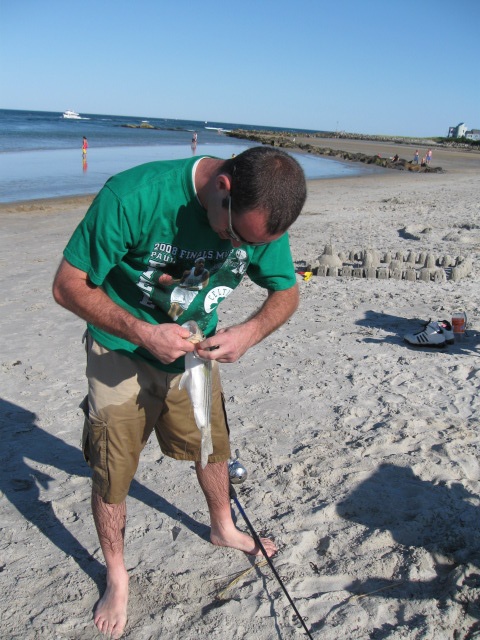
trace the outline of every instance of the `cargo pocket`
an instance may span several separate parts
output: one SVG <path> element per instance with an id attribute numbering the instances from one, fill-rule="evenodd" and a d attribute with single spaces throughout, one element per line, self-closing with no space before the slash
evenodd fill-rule
<path id="1" fill-rule="evenodd" d="M 82 440 L 82 447 L 84 458 L 93 471 L 92 478 L 93 487 L 98 494 L 105 496 L 109 486 L 109 478 L 107 461 L 108 457 L 108 449 L 107 426 L 105 422 L 85 416 Z"/>

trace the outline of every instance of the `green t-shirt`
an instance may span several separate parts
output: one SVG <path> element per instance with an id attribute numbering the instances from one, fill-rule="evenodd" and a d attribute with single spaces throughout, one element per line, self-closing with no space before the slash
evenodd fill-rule
<path id="1" fill-rule="evenodd" d="M 293 286 L 296 281 L 287 234 L 270 244 L 259 247 L 242 246 L 234 248 L 229 240 L 223 240 L 210 228 L 206 210 L 199 204 L 193 185 L 192 170 L 198 156 L 185 160 L 152 162 L 128 170 L 110 178 L 96 197 L 83 220 L 78 226 L 64 251 L 65 259 L 75 267 L 87 273 L 93 284 L 100 286 L 112 300 L 138 318 L 154 324 L 173 322 L 180 324 L 192 319 L 196 321 L 206 336 L 214 334 L 218 320 L 216 308 L 238 285 L 246 273 L 257 285 L 270 290 L 284 290 Z M 184 369 L 183 357 L 169 365 L 162 364 L 146 350 L 90 324 L 89 329 L 94 339 L 107 348 L 145 359 L 151 364 L 164 371 L 180 373 Z"/>

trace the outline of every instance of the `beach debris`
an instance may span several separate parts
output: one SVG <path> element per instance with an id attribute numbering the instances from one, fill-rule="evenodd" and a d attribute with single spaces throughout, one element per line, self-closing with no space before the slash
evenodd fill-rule
<path id="1" fill-rule="evenodd" d="M 449 280 L 456 282 L 469 275 L 473 268 L 472 259 L 466 256 L 436 255 L 430 252 L 400 251 L 387 251 L 383 254 L 371 248 L 346 252 L 336 252 L 333 244 L 327 244 L 323 252 L 314 262 L 306 264 L 298 274 L 303 276 L 305 281 L 311 278 L 311 274 L 322 277 L 330 276 L 375 279 L 385 279 L 404 280 L 411 282 L 421 281 L 426 283 L 433 282 L 440 283 Z"/>
<path id="2" fill-rule="evenodd" d="M 240 572 L 236 574 L 234 578 L 220 591 L 216 594 L 216 598 L 221 600 L 225 599 L 227 593 L 233 586 L 237 585 L 240 580 L 255 570 L 264 566 L 267 565 L 267 561 L 264 559 L 255 563 L 247 569 Z"/>
<path id="3" fill-rule="evenodd" d="M 212 376 L 212 362 L 201 359 L 195 351 L 185 354 L 185 371 L 180 380 L 179 389 L 185 388 L 190 398 L 193 407 L 195 422 L 201 433 L 201 464 L 204 469 L 207 464 L 209 455 L 213 452 L 211 433 Z M 189 341 L 196 344 L 205 339 L 196 321 L 188 321 L 181 326 L 190 331 Z"/>
<path id="4" fill-rule="evenodd" d="M 303 277 L 303 281 L 308 282 L 311 278 L 313 274 L 311 271 L 308 271 L 298 270 L 295 272 Z"/>

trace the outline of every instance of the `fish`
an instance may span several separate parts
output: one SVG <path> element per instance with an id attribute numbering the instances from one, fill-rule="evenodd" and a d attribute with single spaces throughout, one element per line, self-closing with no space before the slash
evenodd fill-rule
<path id="1" fill-rule="evenodd" d="M 193 351 L 185 354 L 185 370 L 179 382 L 179 390 L 185 389 L 192 403 L 195 422 L 201 433 L 201 464 L 203 469 L 208 464 L 208 457 L 213 451 L 213 447 L 211 435 L 212 377 L 212 361 L 201 359 L 197 352 Z M 195 344 L 200 342 L 205 338 L 196 321 L 188 321 L 181 326 L 191 331 L 188 340 Z"/>

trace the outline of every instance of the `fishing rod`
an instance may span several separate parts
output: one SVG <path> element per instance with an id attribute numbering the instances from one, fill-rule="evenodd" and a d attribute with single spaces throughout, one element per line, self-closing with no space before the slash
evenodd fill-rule
<path id="1" fill-rule="evenodd" d="M 238 460 L 238 450 L 237 453 L 237 460 L 231 461 L 228 466 L 229 470 L 230 485 L 230 498 L 233 499 L 246 524 L 250 531 L 255 542 L 261 551 L 294 611 L 297 617 L 301 623 L 309 639 L 314 640 L 306 625 L 296 606 L 286 588 L 271 559 L 268 555 L 261 540 L 246 514 L 239 500 L 233 484 L 240 484 L 244 482 L 248 475 L 246 469 Z"/>

